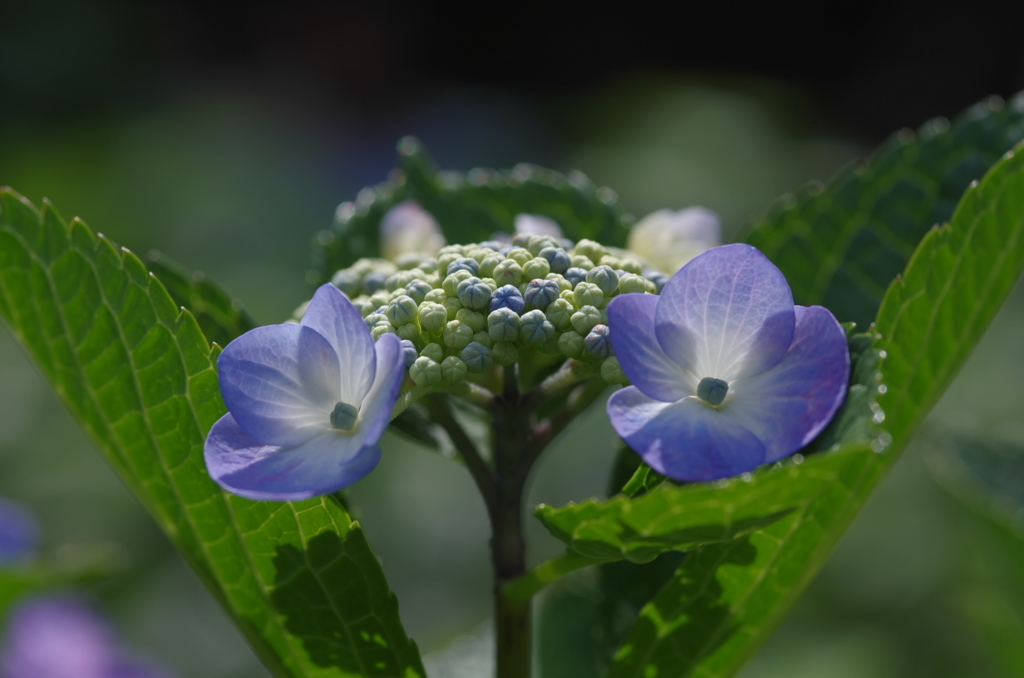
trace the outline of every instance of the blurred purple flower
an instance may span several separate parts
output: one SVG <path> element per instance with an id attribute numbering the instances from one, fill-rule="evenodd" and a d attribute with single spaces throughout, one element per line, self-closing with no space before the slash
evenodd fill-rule
<path id="1" fill-rule="evenodd" d="M 7 631 L 0 657 L 0 678 L 170 678 L 170 673 L 131 657 L 118 642 L 110 626 L 83 601 L 73 596 L 63 595 L 30 598 L 15 608 L 8 618 Z"/>
<path id="2" fill-rule="evenodd" d="M 850 366 L 845 332 L 829 311 L 821 307 L 794 306 L 791 291 L 782 273 L 755 247 L 739 244 L 714 248 L 697 257 L 673 276 L 659 296 L 626 293 L 612 300 L 608 307 L 610 338 L 623 370 L 634 385 L 614 393 L 606 406 L 615 431 L 655 470 L 681 481 L 704 481 L 737 475 L 790 455 L 811 441 L 829 422 L 844 399 Z"/>
<path id="3" fill-rule="evenodd" d="M 230 343 L 218 359 L 221 389 L 229 411 L 212 428 L 205 444 L 205 458 L 211 477 L 226 490 L 250 499 L 292 501 L 330 493 L 359 480 L 373 469 L 380 459 L 379 441 L 386 428 L 405 373 L 402 344 L 395 334 L 385 334 L 375 343 L 361 314 L 336 287 L 327 283 L 317 290 L 300 324 L 290 323 L 255 328 Z"/>
<path id="4" fill-rule="evenodd" d="M 21 505 L 5 499 L 0 498 L 0 567 L 23 562 L 31 558 L 35 552 L 38 540 L 38 528 L 34 515 Z"/>
<path id="5" fill-rule="evenodd" d="M 446 242 L 439 225 L 435 218 L 416 202 L 409 200 L 401 203 L 390 209 L 383 217 L 380 228 L 382 256 L 387 259 L 393 260 L 405 252 L 418 252 L 433 256 Z"/>

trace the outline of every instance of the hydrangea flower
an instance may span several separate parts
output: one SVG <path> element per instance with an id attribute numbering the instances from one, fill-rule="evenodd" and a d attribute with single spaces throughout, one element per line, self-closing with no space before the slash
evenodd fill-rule
<path id="1" fill-rule="evenodd" d="M 69 595 L 55 595 L 31 598 L 22 603 L 11 612 L 0 657 L 0 674 L 5 678 L 169 678 L 171 674 L 142 660 L 132 657 L 118 642 L 112 629 L 93 609 L 80 599 Z"/>
<path id="2" fill-rule="evenodd" d="M 354 305 L 334 286 L 326 283 L 316 291 L 300 324 L 290 323 L 255 328 L 228 344 L 218 360 L 221 390 L 229 411 L 212 428 L 205 444 L 205 459 L 212 478 L 226 490 L 250 499 L 292 501 L 330 493 L 360 479 L 375 467 L 380 457 L 378 442 L 386 428 L 405 373 L 403 348 L 397 334 L 382 334 L 375 345 L 369 328 Z"/>
<path id="3" fill-rule="evenodd" d="M 414 201 L 405 201 L 391 208 L 384 216 L 381 222 L 381 250 L 386 259 L 394 260 L 401 254 L 408 252 L 419 252 L 430 255 L 436 254 L 446 243 L 439 224 L 433 216 Z"/>
<path id="4" fill-rule="evenodd" d="M 655 470 L 681 481 L 704 481 L 733 476 L 785 457 L 805 446 L 828 424 L 845 397 L 850 365 L 845 332 L 826 308 L 794 306 L 791 291 L 782 273 L 761 253 L 750 245 L 738 244 L 714 248 L 695 258 L 671 278 L 660 296 L 627 293 L 612 300 L 607 309 L 611 341 L 622 369 L 633 385 L 614 393 L 606 406 L 615 431 Z"/>
<path id="5" fill-rule="evenodd" d="M 696 206 L 677 211 L 664 209 L 653 212 L 636 223 L 631 229 L 628 240 L 628 248 L 656 268 L 670 275 L 694 257 L 707 250 L 721 244 L 721 229 L 719 219 L 716 213 L 704 207 Z"/>

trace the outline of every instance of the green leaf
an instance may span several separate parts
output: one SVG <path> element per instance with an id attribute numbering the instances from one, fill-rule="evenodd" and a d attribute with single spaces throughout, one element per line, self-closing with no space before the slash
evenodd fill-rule
<path id="1" fill-rule="evenodd" d="M 79 421 L 243 631 L 265 663 L 279 676 L 423 676 L 417 649 L 401 629 L 396 600 L 358 525 L 334 499 L 323 498 L 297 503 L 253 502 L 223 493 L 208 477 L 203 459 L 203 443 L 210 426 L 225 413 L 215 370 L 215 355 L 191 313 L 179 310 L 165 289 L 135 255 L 94 234 L 78 219 L 67 226 L 47 202 L 41 211 L 9 189 L 0 190 L 0 313 Z"/>
<path id="2" fill-rule="evenodd" d="M 931 230 L 911 259 L 904 275 L 888 291 L 879 310 L 877 344 L 884 352 L 885 393 L 879 397 L 889 436 L 874 443 L 880 453 L 852 453 L 836 484 L 805 506 L 758 532 L 731 543 L 704 547 L 687 558 L 666 587 L 645 607 L 620 650 L 609 677 L 641 676 L 646 665 L 658 670 L 658 677 L 681 676 L 723 677 L 732 675 L 764 640 L 820 568 L 829 552 L 897 457 L 918 425 L 948 384 L 1008 294 L 1024 266 L 1024 153 L 1002 159 L 977 186 L 969 190 L 954 213 L 951 225 Z"/>
<path id="3" fill-rule="evenodd" d="M 569 239 L 591 238 L 606 245 L 621 246 L 625 241 L 628 222 L 618 211 L 616 194 L 607 188 L 597 188 L 581 173 L 573 172 L 566 176 L 554 171 L 523 163 L 510 170 L 473 169 L 466 173 L 438 170 L 422 144 L 414 138 L 407 137 L 398 142 L 399 166 L 389 181 L 361 191 L 355 202 L 347 202 L 338 207 L 333 227 L 319 235 L 314 244 L 314 257 L 321 282 L 328 280 L 334 272 L 364 257 L 379 257 L 381 253 L 379 227 L 384 214 L 392 207 L 406 200 L 416 200 L 439 221 L 448 243 L 467 243 L 487 240 L 500 231 L 512 233 L 514 216 L 520 213 L 539 214 L 555 219 Z"/>
<path id="4" fill-rule="evenodd" d="M 873 319 L 888 285 L 902 270 L 921 239 L 932 225 L 947 222 L 964 190 L 972 180 L 979 179 L 1000 156 L 1024 138 L 1024 95 L 1019 95 L 1004 107 L 998 98 L 979 103 L 949 123 L 941 119 L 928 122 L 915 133 L 907 129 L 896 134 L 864 163 L 846 168 L 825 187 L 812 186 L 797 195 L 783 198 L 757 223 L 747 239 L 784 270 L 798 304 L 827 306 L 841 321 L 854 321 L 864 327 Z"/>
<path id="5" fill-rule="evenodd" d="M 164 286 L 176 304 L 189 310 L 196 319 L 209 342 L 224 346 L 238 336 L 251 329 L 256 328 L 256 324 L 238 300 L 233 299 L 200 271 L 192 272 L 154 249 L 147 254 L 145 264 Z"/>

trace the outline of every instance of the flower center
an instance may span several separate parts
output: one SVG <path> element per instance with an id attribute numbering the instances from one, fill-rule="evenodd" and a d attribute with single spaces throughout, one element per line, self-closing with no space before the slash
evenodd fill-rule
<path id="1" fill-rule="evenodd" d="M 345 432 L 353 432 L 357 423 L 359 412 L 359 408 L 344 402 L 339 401 L 335 406 L 330 416 L 331 426 L 335 429 Z"/>
<path id="2" fill-rule="evenodd" d="M 699 383 L 697 389 L 697 396 L 712 406 L 717 407 L 724 401 L 728 392 L 728 383 L 720 379 L 709 377 L 705 377 Z"/>

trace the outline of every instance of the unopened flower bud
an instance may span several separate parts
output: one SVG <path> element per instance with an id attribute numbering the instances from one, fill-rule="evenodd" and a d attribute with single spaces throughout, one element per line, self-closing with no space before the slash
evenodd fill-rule
<path id="1" fill-rule="evenodd" d="M 583 239 L 578 241 L 574 249 L 573 254 L 585 256 L 594 262 L 600 261 L 602 257 L 608 254 L 607 249 L 601 244 L 589 239 Z"/>
<path id="2" fill-rule="evenodd" d="M 458 320 L 451 320 L 445 326 L 443 332 L 443 340 L 446 346 L 456 351 L 460 351 L 468 345 L 472 340 L 473 332 L 472 328 Z"/>
<path id="3" fill-rule="evenodd" d="M 488 308 L 490 302 L 492 290 L 489 286 L 477 277 L 470 277 L 462 281 L 457 286 L 457 294 L 463 306 L 473 310 L 484 310 Z"/>
<path id="4" fill-rule="evenodd" d="M 508 254 L 507 258 L 515 261 L 522 267 L 529 261 L 533 259 L 533 255 L 526 249 L 522 247 L 513 248 Z"/>
<path id="5" fill-rule="evenodd" d="M 464 323 L 472 329 L 474 333 L 484 330 L 486 326 L 486 318 L 482 313 L 465 308 L 457 310 L 455 319 Z"/>
<path id="6" fill-rule="evenodd" d="M 413 342 L 409 340 L 403 339 L 401 342 L 403 359 L 406 370 L 414 363 L 418 356 L 417 350 Z"/>
<path id="7" fill-rule="evenodd" d="M 529 280 L 546 277 L 551 272 L 549 264 L 545 258 L 535 257 L 526 262 L 523 266 L 523 275 L 524 279 Z"/>
<path id="8" fill-rule="evenodd" d="M 331 282 L 350 299 L 359 295 L 362 288 L 361 276 L 351 269 L 341 269 L 332 276 Z"/>
<path id="9" fill-rule="evenodd" d="M 377 292 L 385 289 L 386 282 L 391 274 L 381 271 L 372 271 L 364 276 L 362 282 L 363 288 L 366 294 L 372 295 Z"/>
<path id="10" fill-rule="evenodd" d="M 425 299 L 427 294 L 434 289 L 430 284 L 422 280 L 416 280 L 407 284 L 405 288 L 405 294 L 414 300 L 417 304 L 421 304 Z"/>
<path id="11" fill-rule="evenodd" d="M 513 259 L 506 258 L 494 268 L 492 276 L 499 285 L 517 285 L 521 283 L 523 273 L 521 265 Z"/>
<path id="12" fill-rule="evenodd" d="M 608 326 L 601 324 L 594 326 L 585 338 L 584 342 L 587 349 L 590 354 L 598 358 L 607 358 L 611 353 L 612 347 L 608 338 L 609 334 Z"/>
<path id="13" fill-rule="evenodd" d="M 487 318 L 488 334 L 495 342 L 513 342 L 519 337 L 521 325 L 521 318 L 516 312 L 508 308 L 498 308 L 490 313 Z"/>
<path id="14" fill-rule="evenodd" d="M 371 328 L 371 334 L 374 340 L 375 341 L 385 334 L 390 333 L 394 333 L 395 328 L 388 322 L 387 321 L 378 324 Z"/>
<path id="15" fill-rule="evenodd" d="M 560 291 L 557 284 L 553 281 L 542 279 L 533 279 L 528 284 L 524 296 L 527 308 L 545 310 L 558 296 Z"/>
<path id="16" fill-rule="evenodd" d="M 521 292 L 515 286 L 510 284 L 498 288 L 491 294 L 491 298 L 489 304 L 489 310 L 492 311 L 502 308 L 507 308 L 518 314 L 524 313 L 526 306 L 526 302 Z"/>
<path id="17" fill-rule="evenodd" d="M 585 348 L 584 337 L 572 329 L 561 334 L 558 339 L 558 349 L 565 355 L 570 358 L 578 359 L 583 355 Z"/>
<path id="18" fill-rule="evenodd" d="M 482 277 L 492 277 L 495 269 L 501 262 L 505 260 L 504 256 L 496 253 L 489 254 L 481 261 L 478 274 Z"/>
<path id="19" fill-rule="evenodd" d="M 574 287 L 574 299 L 577 307 L 581 308 L 587 305 L 598 307 L 603 306 L 605 299 L 605 295 L 602 289 L 593 283 L 585 282 L 581 282 Z"/>
<path id="20" fill-rule="evenodd" d="M 618 359 L 613 356 L 609 356 L 601 363 L 600 372 L 601 376 L 606 383 L 613 385 L 624 385 L 628 383 L 628 379 L 622 369 Z"/>
<path id="21" fill-rule="evenodd" d="M 460 357 L 470 373 L 480 373 L 485 371 L 492 366 L 493 360 L 490 349 L 483 344 L 473 341 L 464 348 L 460 353 Z"/>
<path id="22" fill-rule="evenodd" d="M 545 309 L 545 314 L 547 318 L 557 330 L 563 331 L 567 329 L 571 326 L 571 317 L 576 310 L 570 302 L 562 298 L 557 298 Z"/>
<path id="23" fill-rule="evenodd" d="M 468 257 L 462 257 L 449 264 L 446 270 L 447 274 L 450 275 L 460 270 L 465 270 L 475 277 L 479 270 L 479 265 L 477 261 Z"/>
<path id="24" fill-rule="evenodd" d="M 388 305 L 385 312 L 388 319 L 394 327 L 399 327 L 414 322 L 418 314 L 418 305 L 412 298 L 406 295 L 400 295 Z"/>
<path id="25" fill-rule="evenodd" d="M 420 353 L 421 356 L 427 357 L 436 362 L 439 363 L 444 359 L 444 351 L 442 346 L 437 343 L 429 343 L 424 347 Z"/>
<path id="26" fill-rule="evenodd" d="M 581 282 L 586 281 L 587 270 L 574 266 L 567 269 L 563 274 L 566 280 L 571 283 L 574 287 Z"/>
<path id="27" fill-rule="evenodd" d="M 439 304 L 443 304 L 448 295 L 440 287 L 435 287 L 425 295 L 424 300 L 426 302 L 430 302 Z"/>
<path id="28" fill-rule="evenodd" d="M 542 345 L 555 334 L 555 328 L 547 319 L 542 311 L 538 310 L 533 310 L 528 312 L 521 317 L 521 321 L 520 336 L 525 342 L 536 345 Z"/>
<path id="29" fill-rule="evenodd" d="M 572 315 L 570 321 L 573 329 L 582 336 L 586 336 L 594 327 L 604 321 L 604 315 L 600 310 L 593 306 L 588 305 L 582 307 Z"/>
<path id="30" fill-rule="evenodd" d="M 481 344 L 489 349 L 492 348 L 495 342 L 494 341 L 486 330 L 474 333 L 473 337 L 473 341 Z"/>
<path id="31" fill-rule="evenodd" d="M 458 357 L 454 356 L 449 356 L 443 360 L 440 366 L 443 383 L 447 385 L 453 385 L 462 381 L 465 377 L 468 371 L 466 363 Z"/>
<path id="32" fill-rule="evenodd" d="M 460 269 L 446 276 L 442 283 L 441 287 L 449 297 L 457 296 L 459 283 L 475 276 L 472 273 L 464 269 Z"/>
<path id="33" fill-rule="evenodd" d="M 564 273 L 570 266 L 571 262 L 568 254 L 563 248 L 550 247 L 546 247 L 540 251 L 539 256 L 545 259 L 548 263 L 551 271 L 555 273 Z"/>
<path id="34" fill-rule="evenodd" d="M 463 308 L 461 301 L 456 297 L 446 297 L 443 304 L 447 311 L 448 320 L 453 320 L 456 318 L 457 312 Z"/>
<path id="35" fill-rule="evenodd" d="M 645 293 L 647 290 L 647 280 L 641 276 L 631 273 L 627 273 L 619 279 L 619 291 L 624 294 L 633 293 Z"/>
<path id="36" fill-rule="evenodd" d="M 409 375 L 416 385 L 421 387 L 441 385 L 443 380 L 440 364 L 430 358 L 423 356 L 419 356 L 413 363 L 409 369 Z"/>
<path id="37" fill-rule="evenodd" d="M 502 366 L 507 366 L 513 364 L 518 358 L 518 352 L 516 346 L 509 342 L 496 342 L 491 349 L 492 357 L 495 363 Z"/>
<path id="38" fill-rule="evenodd" d="M 434 332 L 442 329 L 448 320 L 447 315 L 447 310 L 444 305 L 430 302 L 425 302 L 419 306 L 419 315 L 421 327 L 427 331 Z"/>
<path id="39" fill-rule="evenodd" d="M 421 332 L 414 322 L 399 327 L 395 330 L 398 336 L 402 339 L 415 342 L 421 340 Z"/>
<path id="40" fill-rule="evenodd" d="M 618 287 L 619 281 L 619 277 L 611 267 L 603 265 L 590 270 L 587 274 L 586 281 L 599 287 L 605 296 L 611 295 Z"/>

